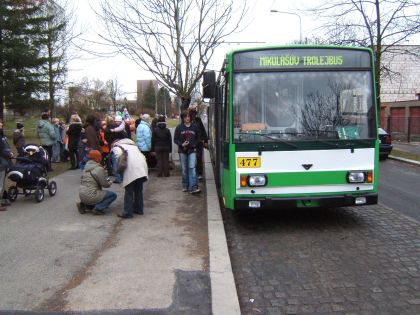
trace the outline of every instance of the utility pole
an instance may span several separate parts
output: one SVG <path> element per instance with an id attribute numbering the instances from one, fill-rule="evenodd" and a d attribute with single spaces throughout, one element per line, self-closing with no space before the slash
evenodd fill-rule
<path id="1" fill-rule="evenodd" d="M 163 91 L 164 103 L 164 110 L 165 120 L 167 116 L 166 107 L 166 90 L 164 87 Z"/>
<path id="2" fill-rule="evenodd" d="M 158 114 L 157 107 L 157 96 L 158 92 L 157 94 L 158 86 L 160 85 L 156 84 L 156 88 L 154 88 L 155 94 L 155 118 Z"/>

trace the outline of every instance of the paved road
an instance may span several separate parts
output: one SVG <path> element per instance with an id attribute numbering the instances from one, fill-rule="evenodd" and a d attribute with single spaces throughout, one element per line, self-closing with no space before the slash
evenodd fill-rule
<path id="1" fill-rule="evenodd" d="M 364 207 L 353 207 L 337 209 L 303 209 L 277 212 L 271 211 L 236 213 L 223 211 L 230 255 L 240 302 L 242 314 L 416 314 L 420 314 L 420 234 L 420 223 L 415 221 L 399 212 L 380 205 Z"/>
<path id="2" fill-rule="evenodd" d="M 379 169 L 379 203 L 385 205 L 403 213 L 419 221 L 420 223 L 420 166 L 401 162 L 394 160 L 389 159 L 380 162 Z"/>

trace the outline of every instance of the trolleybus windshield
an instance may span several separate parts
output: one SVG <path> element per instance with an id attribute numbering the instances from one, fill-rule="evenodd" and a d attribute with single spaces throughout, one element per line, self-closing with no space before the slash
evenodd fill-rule
<path id="1" fill-rule="evenodd" d="M 313 140 L 337 140 L 372 139 L 376 137 L 376 120 L 374 107 L 372 70 L 370 54 L 365 50 L 317 49 L 275 49 L 238 52 L 233 55 L 233 96 L 232 100 L 233 126 L 233 138 L 235 143 L 246 142 L 298 141 Z"/>

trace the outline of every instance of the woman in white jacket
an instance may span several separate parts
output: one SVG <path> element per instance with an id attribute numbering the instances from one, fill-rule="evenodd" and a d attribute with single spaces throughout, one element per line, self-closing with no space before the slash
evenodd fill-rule
<path id="1" fill-rule="evenodd" d="M 127 166 L 124 171 L 122 185 L 125 189 L 124 198 L 124 209 L 122 213 L 118 214 L 119 217 L 124 218 L 132 218 L 134 213 L 141 215 L 144 213 L 143 196 L 143 184 L 148 178 L 148 169 L 145 157 L 139 150 L 136 144 L 130 139 L 123 139 L 116 141 L 111 145 L 117 161 L 122 155 L 124 150 L 126 150 L 128 154 L 127 159 Z"/>

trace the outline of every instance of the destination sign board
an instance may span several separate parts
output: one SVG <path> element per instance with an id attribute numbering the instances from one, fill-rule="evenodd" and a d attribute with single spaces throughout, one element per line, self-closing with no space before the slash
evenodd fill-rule
<path id="1" fill-rule="evenodd" d="M 371 60 L 370 53 L 364 50 L 348 49 L 310 48 L 288 48 L 286 49 L 272 49 L 258 50 L 234 53 L 233 58 L 233 70 L 240 70 L 269 69 L 298 69 L 321 68 L 348 69 L 351 68 L 366 68 L 371 67 Z"/>

